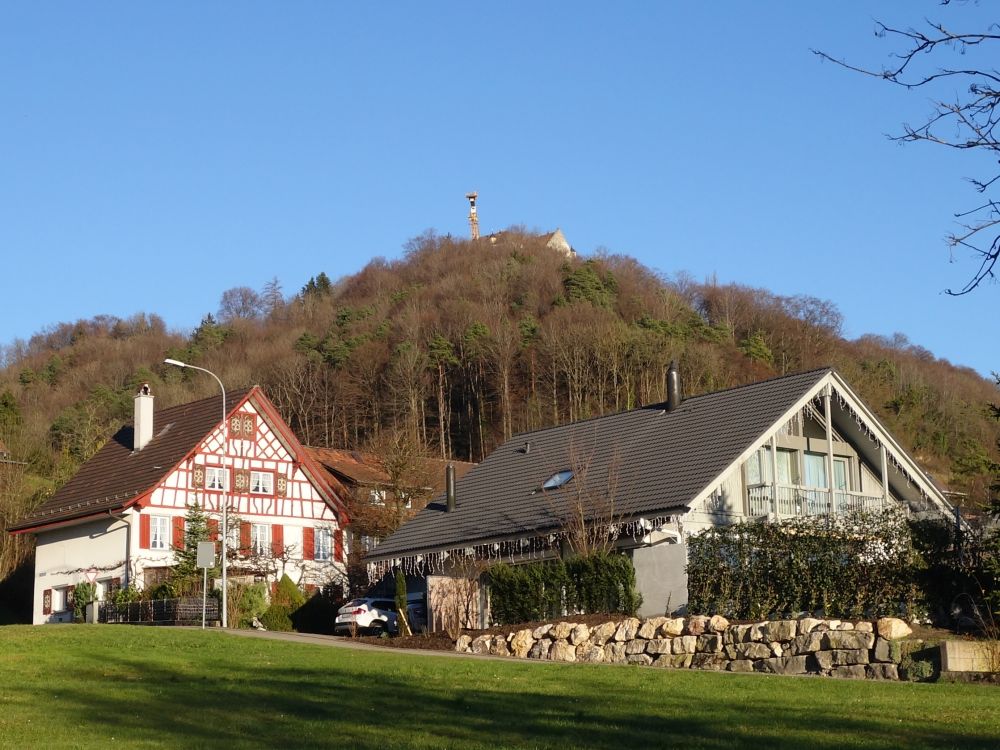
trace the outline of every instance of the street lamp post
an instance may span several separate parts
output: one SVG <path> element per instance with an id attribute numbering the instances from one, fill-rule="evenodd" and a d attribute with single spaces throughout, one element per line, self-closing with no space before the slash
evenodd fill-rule
<path id="1" fill-rule="evenodd" d="M 214 373 L 209 370 L 182 362 L 171 358 L 164 359 L 164 364 L 196 370 L 212 376 L 219 384 L 222 395 L 222 454 L 223 482 L 221 499 L 222 511 L 222 534 L 221 557 L 222 585 L 222 628 L 228 628 L 228 606 L 227 563 L 228 525 L 228 492 L 229 474 L 226 470 L 226 451 L 228 435 L 228 415 L 226 407 L 226 394 L 224 386 L 220 378 Z"/>

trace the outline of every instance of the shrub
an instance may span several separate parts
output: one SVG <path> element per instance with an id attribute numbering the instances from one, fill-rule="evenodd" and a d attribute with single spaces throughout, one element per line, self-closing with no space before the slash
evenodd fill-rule
<path id="1" fill-rule="evenodd" d="M 74 614 L 73 621 L 79 623 L 84 622 L 86 617 L 86 605 L 96 599 L 96 588 L 95 584 L 84 582 L 80 582 L 74 587 L 73 598 Z"/>
<path id="2" fill-rule="evenodd" d="M 560 560 L 530 563 L 516 566 L 501 563 L 490 568 L 488 575 L 491 594 L 491 609 L 493 620 L 502 624 L 508 624 L 555 618 L 569 612 L 593 613 L 618 612 L 633 615 L 641 604 L 641 598 L 635 589 L 635 573 L 631 560 L 625 555 L 600 552 L 564 561 Z"/>
<path id="3" fill-rule="evenodd" d="M 230 584 L 230 600 L 235 600 L 238 605 L 237 609 L 238 613 L 237 621 L 239 627 L 244 628 L 252 627 L 254 618 L 261 618 L 268 609 L 266 585 L 262 582 L 250 584 Z"/>
<path id="4" fill-rule="evenodd" d="M 326 634 L 332 634 L 338 609 L 345 602 L 342 587 L 330 585 L 316 591 L 305 603 L 291 614 L 292 627 L 299 632 L 304 632 Z"/>
<path id="5" fill-rule="evenodd" d="M 781 523 L 758 521 L 711 528 L 689 539 L 688 570 L 689 610 L 693 613 L 719 613 L 733 618 L 752 619 L 821 609 L 827 616 L 852 618 L 913 612 L 922 601 L 916 583 L 916 572 L 923 563 L 915 551 L 907 525 L 895 512 L 890 512 L 857 514 L 833 519 L 818 517 L 791 520 Z"/>
<path id="6" fill-rule="evenodd" d="M 298 587 L 290 578 L 287 574 L 284 574 L 276 585 L 272 594 L 272 603 L 287 606 L 292 612 L 305 604 L 306 598 Z"/>
<path id="7" fill-rule="evenodd" d="M 291 610 L 287 605 L 275 604 L 271 604 L 260 618 L 261 623 L 267 630 L 274 631 L 292 631 Z"/>

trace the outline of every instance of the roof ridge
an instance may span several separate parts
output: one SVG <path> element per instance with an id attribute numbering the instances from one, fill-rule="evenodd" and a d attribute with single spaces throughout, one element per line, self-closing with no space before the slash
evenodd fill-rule
<path id="1" fill-rule="evenodd" d="M 658 401 L 634 408 L 589 417 L 513 434 L 505 443 L 511 442 L 518 438 L 534 435 L 556 429 L 560 429 L 575 425 L 579 425 L 598 420 L 607 419 L 627 414 L 637 413 L 646 410 L 666 409 L 666 402 Z M 828 365 L 810 370 L 779 375 L 767 379 L 707 392 L 683 398 L 682 404 L 690 401 L 733 391 L 806 375 L 831 372 L 837 372 L 832 365 Z"/>

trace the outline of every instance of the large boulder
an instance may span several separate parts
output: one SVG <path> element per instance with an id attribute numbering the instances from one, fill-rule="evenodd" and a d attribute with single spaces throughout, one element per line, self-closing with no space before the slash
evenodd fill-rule
<path id="1" fill-rule="evenodd" d="M 637 639 L 619 644 L 624 648 L 624 653 L 627 655 L 646 652 L 647 646 L 649 642 L 642 639 Z"/>
<path id="2" fill-rule="evenodd" d="M 873 634 L 854 630 L 850 631 L 839 631 L 827 631 L 823 637 L 823 648 L 828 650 L 841 649 L 871 649 L 875 643 L 875 638 Z"/>
<path id="3" fill-rule="evenodd" d="M 884 617 L 877 621 L 876 628 L 879 636 L 888 640 L 894 640 L 907 637 L 912 634 L 912 630 L 905 622 L 898 618 L 888 617 Z"/>
<path id="4" fill-rule="evenodd" d="M 724 655 L 716 653 L 697 653 L 692 656 L 691 668 L 704 670 L 719 671 L 724 670 L 728 661 Z"/>
<path id="5" fill-rule="evenodd" d="M 692 665 L 693 654 L 687 653 L 683 653 L 681 654 L 672 654 L 669 659 L 669 663 L 672 668 L 678 668 L 683 669 L 688 668 Z"/>
<path id="6" fill-rule="evenodd" d="M 705 634 L 697 637 L 696 644 L 696 652 L 709 653 L 716 653 L 722 651 L 722 639 L 720 635 L 716 634 Z"/>
<path id="7" fill-rule="evenodd" d="M 590 638 L 591 642 L 597 645 L 603 645 L 613 638 L 618 626 L 616 622 L 605 622 L 591 629 Z"/>
<path id="8" fill-rule="evenodd" d="M 462 653 L 466 653 L 471 651 L 472 638 L 468 635 L 464 634 L 459 636 L 456 642 L 455 651 Z"/>
<path id="9" fill-rule="evenodd" d="M 789 643 L 786 649 L 787 654 L 792 655 L 799 655 L 818 651 L 823 648 L 824 636 L 824 632 L 814 630 L 799 635 Z"/>
<path id="10" fill-rule="evenodd" d="M 578 662 L 593 663 L 602 662 L 604 659 L 604 648 L 593 644 L 588 641 L 580 644 L 576 646 L 576 659 Z"/>
<path id="11" fill-rule="evenodd" d="M 809 657 L 805 655 L 798 656 L 774 657 L 753 662 L 755 671 L 762 672 L 787 675 L 792 674 L 805 674 L 808 670 L 809 663 L 808 661 Z"/>
<path id="12" fill-rule="evenodd" d="M 579 645 L 590 639 L 590 627 L 583 623 L 575 625 L 569 635 L 568 641 L 574 645 Z"/>
<path id="13" fill-rule="evenodd" d="M 548 654 L 548 659 L 554 661 L 576 662 L 576 648 L 572 646 L 565 640 L 556 640 L 553 641 Z"/>
<path id="14" fill-rule="evenodd" d="M 706 632 L 710 618 L 703 615 L 696 615 L 688 618 L 686 625 L 686 635 L 698 636 L 703 634 Z"/>
<path id="15" fill-rule="evenodd" d="M 697 636 L 682 636 L 673 638 L 671 642 L 671 649 L 673 654 L 694 654 L 697 644 Z"/>
<path id="16" fill-rule="evenodd" d="M 511 652 L 508 646 L 506 638 L 502 636 L 497 636 L 492 639 L 489 649 L 489 654 L 497 656 L 510 656 Z"/>
<path id="17" fill-rule="evenodd" d="M 823 621 L 812 617 L 806 617 L 799 620 L 798 630 L 800 635 L 810 633 L 818 626 L 823 623 Z"/>
<path id="18" fill-rule="evenodd" d="M 661 634 L 665 637 L 673 637 L 683 635 L 685 624 L 684 618 L 680 617 L 674 618 L 665 618 L 665 620 L 661 626 Z"/>
<path id="19" fill-rule="evenodd" d="M 726 668 L 728 671 L 735 672 L 753 672 L 753 661 L 748 659 L 737 659 L 729 662 Z"/>
<path id="20" fill-rule="evenodd" d="M 707 628 L 708 632 L 713 633 L 720 634 L 726 631 L 730 624 L 727 618 L 717 614 L 712 616 L 709 620 Z"/>
<path id="21" fill-rule="evenodd" d="M 472 653 L 479 654 L 485 654 L 489 653 L 492 636 L 488 635 L 481 635 L 472 640 L 470 646 Z"/>
<path id="22" fill-rule="evenodd" d="M 671 654 L 671 643 L 672 639 L 653 639 L 645 643 L 645 651 L 651 655 L 658 654 Z M 641 643 L 641 641 L 633 641 L 633 643 Z"/>
<path id="23" fill-rule="evenodd" d="M 646 666 L 653 664 L 653 658 L 647 654 L 641 653 L 629 655 L 626 658 L 627 663 L 632 664 Z"/>
<path id="24" fill-rule="evenodd" d="M 545 639 L 542 639 L 535 641 L 528 653 L 528 658 L 544 660 L 549 658 L 549 653 L 552 641 Z"/>
<path id="25" fill-rule="evenodd" d="M 754 660 L 771 658 L 773 655 L 769 646 L 762 643 L 749 642 L 737 644 L 734 648 L 737 659 L 746 660 Z"/>
<path id="26" fill-rule="evenodd" d="M 536 640 L 540 639 L 547 636 L 550 632 L 553 626 L 554 625 L 550 623 L 546 623 L 536 628 L 532 631 L 532 637 Z"/>
<path id="27" fill-rule="evenodd" d="M 867 664 L 869 660 L 867 650 L 857 649 L 851 650 L 837 650 L 819 651 L 814 655 L 820 668 L 826 670 L 841 666 L 848 666 L 862 664 Z"/>
<path id="28" fill-rule="evenodd" d="M 560 622 L 553 625 L 548 635 L 555 640 L 567 640 L 575 625 L 574 623 Z"/>
<path id="29" fill-rule="evenodd" d="M 647 619 L 641 625 L 637 633 L 637 637 L 645 639 L 652 639 L 657 637 L 661 628 L 668 618 L 660 616 Z"/>
<path id="30" fill-rule="evenodd" d="M 516 632 L 510 642 L 510 649 L 514 656 L 521 658 L 525 658 L 535 643 L 535 640 L 532 635 L 532 631 L 528 629 L 524 629 Z"/>
<path id="31" fill-rule="evenodd" d="M 614 663 L 618 664 L 625 663 L 626 659 L 626 648 L 627 644 L 618 642 L 607 643 L 603 648 L 604 652 L 603 661 L 607 663 Z"/>
<path id="32" fill-rule="evenodd" d="M 727 643 L 736 644 L 749 642 L 752 626 L 745 624 L 738 624 L 736 625 L 731 625 L 727 630 L 724 637 Z"/>
<path id="33" fill-rule="evenodd" d="M 779 620 L 765 623 L 761 630 L 763 640 L 770 642 L 778 641 L 781 642 L 786 642 L 796 637 L 798 624 L 796 620 Z"/>
<path id="34" fill-rule="evenodd" d="M 620 642 L 628 641 L 635 638 L 640 625 L 640 620 L 637 618 L 629 618 L 620 623 L 614 635 L 614 640 Z"/>
<path id="35" fill-rule="evenodd" d="M 857 679 L 864 679 L 866 676 L 866 666 L 862 665 L 852 665 L 850 666 L 842 666 L 834 667 L 830 672 L 831 676 L 838 678 Z"/>
<path id="36" fill-rule="evenodd" d="M 899 680 L 898 668 L 896 664 L 888 663 L 869 664 L 866 669 L 866 675 L 869 679 L 884 680 Z"/>

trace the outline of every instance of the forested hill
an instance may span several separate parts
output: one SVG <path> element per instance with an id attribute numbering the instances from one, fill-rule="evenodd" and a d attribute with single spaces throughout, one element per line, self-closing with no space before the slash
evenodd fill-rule
<path id="1" fill-rule="evenodd" d="M 983 501 L 996 466 L 998 426 L 987 405 L 999 400 L 995 385 L 966 368 L 956 367 L 902 338 L 863 337 L 850 342 L 841 336 L 842 317 L 832 303 L 807 297 L 781 297 L 764 290 L 662 278 L 626 256 L 570 258 L 545 246 L 545 237 L 512 230 L 474 242 L 426 235 L 411 242 L 402 261 L 373 260 L 361 273 L 334 282 L 322 272 L 297 293 L 286 297 L 276 279 L 262 291 L 234 287 L 190 337 L 171 332 L 154 313 L 139 314 L 128 320 L 104 317 L 60 325 L 5 349 L 0 377 L 0 438 L 24 468 L 16 478 L 8 470 L 3 502 L 8 517 L 64 481 L 130 414 L 136 384 L 149 380 L 160 407 L 211 394 L 217 386 L 209 377 L 160 364 L 166 355 L 213 369 L 232 390 L 254 383 L 262 384 L 305 443 L 364 448 L 380 431 L 406 435 L 431 454 L 476 461 L 511 433 L 663 400 L 665 368 L 672 358 L 679 361 L 684 390 L 690 395 L 827 364 L 835 366 L 935 476 Z M 211 310 L 211 300 L 191 301 Z"/>

